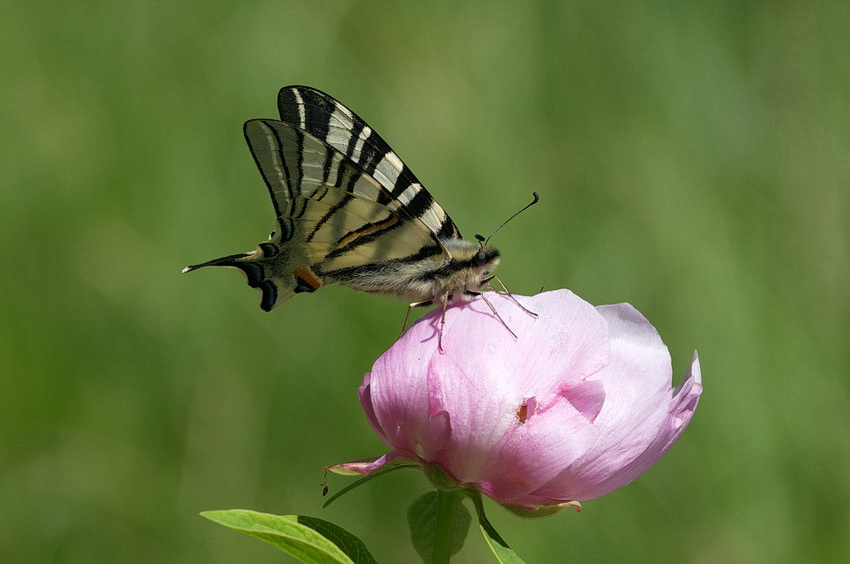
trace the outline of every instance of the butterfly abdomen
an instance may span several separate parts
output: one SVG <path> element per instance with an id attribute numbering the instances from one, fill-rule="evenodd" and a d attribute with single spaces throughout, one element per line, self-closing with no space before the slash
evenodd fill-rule
<path id="1" fill-rule="evenodd" d="M 332 271 L 325 271 L 322 264 L 317 264 L 316 268 L 326 283 L 336 282 L 354 289 L 373 294 L 394 295 L 403 299 L 421 303 L 448 303 L 467 300 L 479 292 L 482 285 L 489 280 L 488 276 L 498 265 L 500 258 L 498 250 L 489 246 L 483 247 L 478 243 L 459 240 L 450 244 L 454 251 L 448 260 L 441 246 L 425 246 L 417 253 L 402 258 L 372 262 L 366 265 Z"/>

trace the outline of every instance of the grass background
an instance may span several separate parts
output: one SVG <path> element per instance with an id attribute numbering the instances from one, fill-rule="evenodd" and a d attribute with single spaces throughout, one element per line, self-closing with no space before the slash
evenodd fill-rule
<path id="1" fill-rule="evenodd" d="M 0 41 L 0 184 L 0 562 L 279 562 L 279 552 L 198 518 L 200 510 L 242 507 L 277 513 L 304 513 L 335 521 L 364 538 L 380 562 L 415 562 L 404 523 L 405 507 L 428 486 L 417 473 L 395 473 L 321 510 L 322 466 L 384 452 L 361 413 L 355 392 L 363 374 L 398 335 L 405 305 L 336 288 L 294 299 L 267 315 L 237 273 L 220 270 L 181 276 L 183 265 L 253 248 L 273 227 L 271 205 L 240 133 L 246 118 L 276 117 L 275 94 L 283 84 L 311 84 L 343 100 L 380 131 L 467 234 L 490 231 L 538 190 L 543 200 L 495 238 L 505 258 L 499 274 L 516 293 L 567 287 L 594 304 L 630 301 L 654 323 L 668 344 L 679 379 L 696 347 L 702 359 L 705 393 L 694 421 L 670 453 L 636 482 L 573 513 L 527 522 L 489 505 L 495 526 L 527 561 L 844 562 L 850 559 L 850 357 L 850 204 L 850 8 L 846 2 L 714 2 L 365 2 L 361 1 L 93 2 L 3 2 Z M 484 543 L 473 533 L 456 562 L 486 562 Z"/>

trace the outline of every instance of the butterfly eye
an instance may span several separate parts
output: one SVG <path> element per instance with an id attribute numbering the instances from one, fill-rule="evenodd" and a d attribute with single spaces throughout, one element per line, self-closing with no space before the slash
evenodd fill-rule
<path id="1" fill-rule="evenodd" d="M 479 251 L 476 256 L 475 259 L 477 266 L 483 266 L 488 262 L 488 258 L 487 253 L 483 251 Z"/>

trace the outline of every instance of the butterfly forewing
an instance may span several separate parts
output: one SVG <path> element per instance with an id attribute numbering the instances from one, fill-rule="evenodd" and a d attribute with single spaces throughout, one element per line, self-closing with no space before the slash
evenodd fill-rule
<path id="1" fill-rule="evenodd" d="M 285 87 L 279 92 L 278 103 L 281 121 L 298 128 L 324 141 L 359 166 L 362 171 L 373 178 L 387 191 L 387 195 L 404 207 L 404 213 L 412 219 L 422 221 L 427 229 L 433 233 L 441 240 L 460 237 L 460 233 L 454 223 L 424 188 L 415 176 L 383 139 L 352 111 L 324 93 L 308 87 Z"/>
<path id="2" fill-rule="evenodd" d="M 301 241 L 307 243 L 312 265 L 326 261 L 319 269 L 327 275 L 343 268 L 352 268 L 370 263 L 404 258 L 417 254 L 423 246 L 439 247 L 432 233 L 417 221 L 412 221 L 400 202 L 391 198 L 383 187 L 372 177 L 364 173 L 354 162 L 308 133 L 272 120 L 251 120 L 245 126 L 246 138 L 260 170 L 269 188 L 279 216 L 293 221 Z"/>

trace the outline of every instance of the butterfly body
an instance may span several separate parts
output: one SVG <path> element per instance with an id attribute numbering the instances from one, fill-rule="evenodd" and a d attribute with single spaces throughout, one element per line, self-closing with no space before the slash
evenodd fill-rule
<path id="1" fill-rule="evenodd" d="M 262 291 L 261 308 L 267 311 L 299 292 L 312 292 L 332 282 L 371 294 L 393 295 L 420 305 L 468 300 L 479 293 L 500 261 L 499 251 L 489 245 L 462 239 L 457 227 L 388 145 L 356 114 L 328 95 L 311 88 L 296 86 L 282 88 L 277 99 L 282 120 L 255 119 L 244 125 L 245 136 L 259 170 L 267 184 L 277 216 L 276 230 L 257 249 L 187 267 L 184 272 L 207 266 L 238 267 L 246 276 L 249 285 Z"/>

